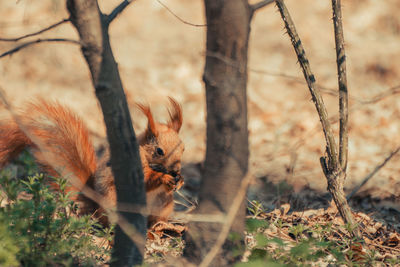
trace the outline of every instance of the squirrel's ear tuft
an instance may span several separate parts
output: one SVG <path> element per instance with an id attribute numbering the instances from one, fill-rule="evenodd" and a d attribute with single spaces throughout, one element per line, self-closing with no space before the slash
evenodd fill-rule
<path id="1" fill-rule="evenodd" d="M 144 105 L 139 103 L 135 103 L 138 107 L 144 114 L 147 118 L 148 119 L 148 123 L 146 131 L 146 133 L 145 133 L 148 138 L 155 137 L 159 136 L 158 135 L 158 132 L 156 128 L 155 122 L 150 108 L 148 105 Z"/>
<path id="2" fill-rule="evenodd" d="M 174 130 L 178 133 L 182 125 L 183 118 L 182 114 L 182 110 L 181 106 L 174 98 L 170 97 L 168 97 L 171 105 L 171 109 L 168 109 L 170 119 L 168 122 L 168 127 L 172 128 Z"/>

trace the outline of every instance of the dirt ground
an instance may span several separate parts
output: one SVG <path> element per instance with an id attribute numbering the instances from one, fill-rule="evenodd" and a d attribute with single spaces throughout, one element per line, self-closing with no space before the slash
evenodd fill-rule
<path id="1" fill-rule="evenodd" d="M 275 7 L 271 5 L 257 12 L 253 20 L 250 47 L 248 91 L 250 139 L 251 148 L 250 169 L 256 178 L 248 197 L 264 202 L 265 207 L 272 209 L 280 203 L 290 201 L 293 208 L 302 209 L 327 204 L 326 182 L 319 164 L 319 157 L 324 155 L 324 141 L 318 117 L 288 37 L 284 32 L 282 21 Z M 181 134 L 186 146 L 183 163 L 188 166 L 201 162 L 205 154 L 205 103 L 202 77 L 205 49 L 205 27 L 195 27 L 182 23 L 155 0 L 137 0 L 111 25 L 111 40 L 128 98 L 136 131 L 140 132 L 144 127 L 144 118 L 134 107 L 134 101 L 149 102 L 160 121 L 166 119 L 167 96 L 172 96 L 182 103 L 184 112 L 184 123 Z M 345 0 L 343 9 L 350 101 L 350 134 L 348 174 L 345 191 L 349 192 L 399 145 L 400 115 L 399 77 L 400 67 L 400 2 L 396 0 L 377 1 L 371 0 Z M 60 101 L 77 112 L 87 124 L 97 145 L 105 135 L 101 113 L 94 94 L 87 67 L 77 45 L 62 43 L 36 44 L 0 60 L 0 84 L 16 107 L 39 96 Z M 332 118 L 338 115 L 337 81 L 331 8 L 329 0 L 286 0 L 287 4 L 302 39 L 318 84 L 324 87 L 324 99 Z M 63 0 L 20 1 L 0 1 L 0 37 L 15 37 L 38 30 L 67 17 Z M 375 213 L 379 210 L 389 221 L 394 222 L 400 217 L 400 155 L 396 155 L 359 191 L 352 203 L 355 208 Z M 196 24 L 205 24 L 202 0 L 162 0 L 166 5 L 181 18 Z M 78 39 L 71 25 L 65 24 L 40 36 Z M 99 1 L 102 11 L 109 12 L 119 1 L 115 0 Z M 195 168 L 186 168 L 186 180 L 198 181 L 199 174 Z M 0 42 L 0 54 L 14 47 L 15 43 Z"/>

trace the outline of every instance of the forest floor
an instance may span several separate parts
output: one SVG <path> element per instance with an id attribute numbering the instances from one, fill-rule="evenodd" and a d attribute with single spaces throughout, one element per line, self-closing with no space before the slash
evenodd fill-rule
<path id="1" fill-rule="evenodd" d="M 249 55 L 248 104 L 249 109 L 250 171 L 254 178 L 247 199 L 261 202 L 266 211 L 273 211 L 283 204 L 290 204 L 290 213 L 329 207 L 330 201 L 325 179 L 318 160 L 324 154 L 324 140 L 319 120 L 290 42 L 276 8 L 272 4 L 259 11 L 253 19 Z M 167 115 L 165 108 L 168 95 L 175 98 L 183 105 L 184 123 L 181 134 L 186 147 L 183 162 L 187 188 L 181 192 L 193 200 L 200 181 L 200 167 L 205 154 L 205 99 L 202 79 L 205 50 L 205 27 L 187 25 L 176 18 L 156 0 L 144 1 L 137 0 L 111 25 L 111 40 L 131 109 L 135 130 L 139 132 L 144 129 L 145 118 L 133 107 L 136 101 L 149 103 L 160 120 L 165 120 Z M 377 1 L 369 0 L 362 1 L 350 0 L 344 2 L 343 10 L 350 102 L 349 161 L 345 192 L 349 193 L 400 145 L 400 49 L 400 2 L 396 0 Z M 85 63 L 78 46 L 63 43 L 33 45 L 10 56 L 0 59 L 0 85 L 15 106 L 20 106 L 38 96 L 56 100 L 72 108 L 84 119 L 97 145 L 104 141 L 105 131 L 100 110 L 96 100 Z M 334 125 L 337 132 L 338 98 L 333 29 L 331 17 L 330 1 L 286 0 L 287 5 L 296 25 Z M 350 202 L 353 209 L 364 213 L 396 230 L 400 231 L 400 154 L 396 154 L 355 194 Z M 68 16 L 63 1 L 45 0 L 39 1 L 22 0 L 0 2 L 0 37 L 15 37 L 39 30 Z M 184 20 L 200 25 L 205 23 L 202 1 L 164 0 L 163 3 Z M 65 24 L 44 34 L 39 38 L 50 37 L 78 38 L 71 25 Z M 99 0 L 101 9 L 108 13 L 117 4 L 118 0 Z M 14 47 L 14 43 L 0 42 L 0 53 Z"/>

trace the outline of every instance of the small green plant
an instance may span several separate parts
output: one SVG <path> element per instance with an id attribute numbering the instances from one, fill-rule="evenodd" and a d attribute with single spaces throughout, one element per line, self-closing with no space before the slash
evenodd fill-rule
<path id="1" fill-rule="evenodd" d="M 292 240 L 286 238 L 272 237 L 264 234 L 265 229 L 268 230 L 265 226 L 270 225 L 277 227 L 273 224 L 269 224 L 265 221 L 262 227 L 260 222 L 249 221 L 253 231 L 251 233 L 255 241 L 255 243 L 250 250 L 250 254 L 247 263 L 236 264 L 236 267 L 247 266 L 311 266 L 311 263 L 326 259 L 329 253 L 327 252 L 328 243 L 323 243 L 312 237 L 302 234 L 308 230 L 306 226 L 299 224 L 291 227 L 282 225 L 281 229 L 287 227 L 287 232 L 292 236 Z M 257 224 L 261 226 L 258 230 L 255 226 Z"/>
<path id="2" fill-rule="evenodd" d="M 296 240 L 306 231 L 306 227 L 302 224 L 296 224 L 298 225 L 294 225 L 290 227 L 289 231 L 289 235 L 292 235 Z"/>
<path id="3" fill-rule="evenodd" d="M 167 248 L 171 254 L 171 255 L 176 256 L 181 256 L 183 252 L 184 244 L 184 240 L 183 242 L 182 237 L 171 237 L 167 245 Z"/>
<path id="4" fill-rule="evenodd" d="M 0 193 L 1 197 L 0 220 L 0 266 L 94 266 L 103 265 L 109 256 L 109 250 L 105 245 L 111 238 L 111 230 L 102 228 L 97 222 L 88 216 L 73 216 L 77 209 L 76 204 L 70 200 L 70 194 L 67 190 L 67 182 L 63 179 L 54 179 L 53 184 L 59 189 L 55 190 L 48 185 L 43 174 L 30 176 L 25 180 L 11 178 L 8 172 L 1 172 L 0 177 Z"/>
<path id="5" fill-rule="evenodd" d="M 246 230 L 250 233 L 256 232 L 268 227 L 269 226 L 269 222 L 265 220 L 261 219 L 250 218 L 246 220 Z"/>
<path id="6" fill-rule="evenodd" d="M 367 249 L 362 253 L 357 247 L 361 248 L 362 241 L 344 235 L 340 238 L 335 237 L 334 232 L 340 232 L 345 233 L 348 229 L 347 225 L 339 226 L 335 226 L 330 222 L 323 224 L 305 225 L 300 223 L 293 225 L 286 223 L 281 219 L 272 221 L 249 218 L 246 223 L 247 233 L 247 251 L 246 262 L 242 262 L 235 265 L 235 267 L 279 266 L 324 266 L 328 264 L 335 266 L 375 266 L 382 263 L 382 259 L 378 259 L 376 251 Z M 383 263 L 395 265 L 400 263 L 399 259 L 395 260 L 386 259 Z"/>
<path id="7" fill-rule="evenodd" d="M 251 200 L 253 201 L 249 201 L 248 211 L 253 215 L 253 218 L 255 218 L 259 216 L 260 215 L 265 212 L 264 207 L 263 209 L 262 203 L 256 200 Z"/>
<path id="8" fill-rule="evenodd" d="M 16 255 L 18 253 L 19 249 L 15 243 L 13 237 L 12 233 L 9 232 L 7 226 L 3 224 L 0 224 L 0 266 L 18 266 L 19 264 Z M 0 221 L 4 221 L 3 216 L 5 215 L 0 215 Z"/>

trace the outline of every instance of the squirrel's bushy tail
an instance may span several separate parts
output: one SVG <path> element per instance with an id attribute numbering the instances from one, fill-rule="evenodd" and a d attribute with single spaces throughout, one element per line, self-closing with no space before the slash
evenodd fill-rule
<path id="1" fill-rule="evenodd" d="M 27 105 L 24 111 L 18 114 L 18 122 L 8 122 L 0 124 L 0 164 L 3 165 L 22 151 L 25 147 L 29 146 L 33 147 L 34 154 L 35 158 L 39 164 L 48 174 L 67 178 L 72 175 L 80 180 L 83 185 L 87 183 L 89 179 L 93 178 L 96 170 L 96 156 L 88 132 L 81 119 L 70 110 L 57 102 L 51 102 L 40 99 Z M 76 184 L 73 186 L 80 189 Z"/>
<path id="2" fill-rule="evenodd" d="M 31 146 L 32 144 L 31 140 L 23 133 L 15 122 L 10 120 L 6 120 L 0 124 L 0 167 L 2 167 L 24 150 L 27 146 Z"/>

